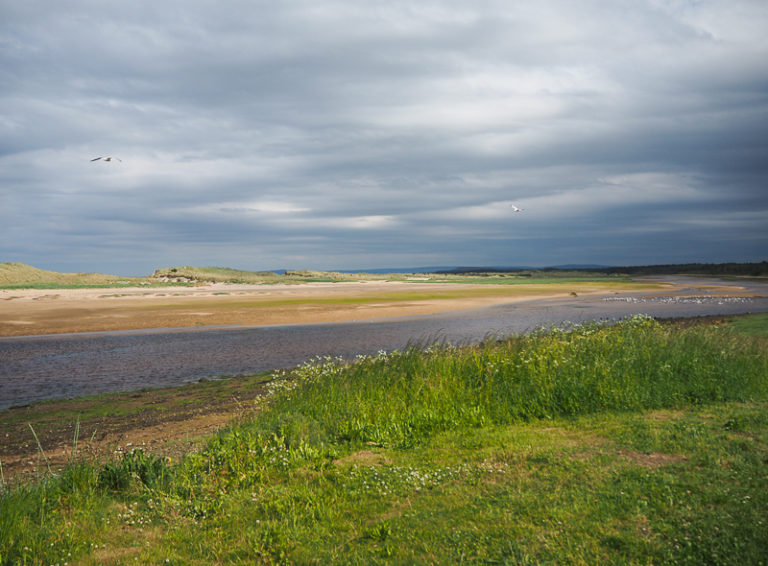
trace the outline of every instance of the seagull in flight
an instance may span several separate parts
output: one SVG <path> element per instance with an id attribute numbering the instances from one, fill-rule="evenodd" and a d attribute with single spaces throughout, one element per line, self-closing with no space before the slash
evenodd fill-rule
<path id="1" fill-rule="evenodd" d="M 520 212 L 524 210 L 520 208 L 519 208 L 513 204 L 510 204 L 513 210 L 513 212 Z"/>
<path id="2" fill-rule="evenodd" d="M 97 157 L 90 160 L 91 162 L 99 160 L 102 160 L 108 162 L 114 161 L 114 160 L 122 162 L 120 158 L 108 156 L 106 157 Z"/>

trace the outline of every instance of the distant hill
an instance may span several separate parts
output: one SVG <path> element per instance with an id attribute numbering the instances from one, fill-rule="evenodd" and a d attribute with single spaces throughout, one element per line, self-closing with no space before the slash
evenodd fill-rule
<path id="1" fill-rule="evenodd" d="M 546 269 L 569 270 L 600 270 L 609 268 L 610 266 L 601 265 L 597 264 L 569 264 L 565 265 L 559 265 L 546 268 Z"/>
<path id="2" fill-rule="evenodd" d="M 557 271 L 569 272 L 591 270 L 597 271 L 610 269 L 609 267 L 590 264 L 570 264 L 568 265 L 542 267 L 524 266 L 504 267 L 462 267 L 444 268 L 434 273 L 449 274 L 491 273 L 508 273 L 537 272 L 559 272 Z"/>
<path id="3" fill-rule="evenodd" d="M 764 277 L 768 276 L 768 261 L 749 263 L 694 263 L 659 265 L 603 267 L 592 269 L 586 269 L 586 271 L 597 271 L 605 273 L 618 273 L 630 275 L 686 275 L 741 276 L 755 276 Z"/>
<path id="4" fill-rule="evenodd" d="M 436 266 L 399 268 L 381 268 L 362 270 L 345 270 L 344 273 L 377 273 L 381 274 L 392 273 L 425 273 L 448 274 L 485 273 L 508 273 L 526 271 L 572 270 L 599 269 L 609 269 L 610 266 L 599 265 L 595 264 L 570 264 L 566 265 L 561 265 L 544 267 L 526 266 Z"/>
<path id="5" fill-rule="evenodd" d="M 349 270 L 339 270 L 340 273 L 357 274 L 414 274 L 451 272 L 452 270 L 459 269 L 453 266 L 428 266 L 426 267 L 404 267 L 382 268 L 361 269 Z"/>
<path id="6" fill-rule="evenodd" d="M 717 264 L 701 263 L 649 265 L 641 266 L 611 266 L 584 264 L 574 264 L 546 267 L 457 267 L 439 271 L 437 273 L 469 274 L 474 273 L 508 273 L 531 272 L 562 272 L 563 274 L 576 272 L 615 275 L 685 275 L 740 276 L 768 276 L 768 262 L 764 261 L 757 263 L 721 263 Z"/>
<path id="7" fill-rule="evenodd" d="M 40 269 L 21 263 L 0 263 L 0 286 L 9 287 L 33 287 L 93 285 L 117 285 L 123 283 L 134 283 L 143 279 L 119 277 L 112 275 L 97 273 L 62 273 Z"/>

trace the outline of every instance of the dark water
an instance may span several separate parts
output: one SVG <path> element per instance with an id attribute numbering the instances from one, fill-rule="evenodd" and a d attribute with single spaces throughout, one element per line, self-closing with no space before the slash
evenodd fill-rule
<path id="1" fill-rule="evenodd" d="M 475 343 L 488 336 L 527 332 L 537 327 L 600 319 L 617 319 L 640 313 L 658 317 L 683 317 L 768 311 L 768 284 L 751 284 L 752 289 L 763 296 L 755 299 L 724 299 L 703 295 L 693 290 L 684 298 L 646 298 L 638 293 L 617 295 L 607 298 L 576 297 L 565 299 L 532 301 L 444 314 L 348 323 L 185 329 L 0 338 L 0 410 L 37 401 L 153 387 L 172 386 L 219 376 L 245 374 L 297 365 L 316 356 L 339 356 L 352 359 L 355 355 L 402 349 L 410 344 L 444 340 L 454 344 Z"/>

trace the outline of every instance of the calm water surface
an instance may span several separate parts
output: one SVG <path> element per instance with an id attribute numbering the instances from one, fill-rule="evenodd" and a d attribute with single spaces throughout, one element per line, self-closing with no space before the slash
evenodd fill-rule
<path id="1" fill-rule="evenodd" d="M 154 387 L 172 386 L 220 376 L 246 374 L 298 365 L 316 356 L 337 356 L 352 358 L 357 355 L 404 348 L 410 344 L 445 340 L 454 344 L 475 343 L 492 334 L 524 333 L 537 327 L 599 319 L 617 319 L 640 313 L 658 317 L 683 317 L 768 311 L 768 284 L 747 284 L 762 297 L 750 299 L 718 299 L 693 290 L 682 298 L 646 298 L 640 293 L 622 294 L 609 297 L 578 297 L 554 300 L 539 300 L 437 315 L 405 317 L 361 322 L 250 327 L 223 327 L 203 329 L 180 329 L 0 338 L 0 409 L 45 400 Z"/>

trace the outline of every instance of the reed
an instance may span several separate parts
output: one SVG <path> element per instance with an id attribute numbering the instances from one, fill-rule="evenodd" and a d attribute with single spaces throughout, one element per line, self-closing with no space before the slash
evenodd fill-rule
<path id="1" fill-rule="evenodd" d="M 38 455 L 43 457 L 46 465 L 47 472 L 50 474 L 51 472 L 50 463 L 47 456 L 44 451 L 41 444 L 36 432 L 31 424 L 28 425 L 31 431 L 37 446 L 38 450 Z"/>

